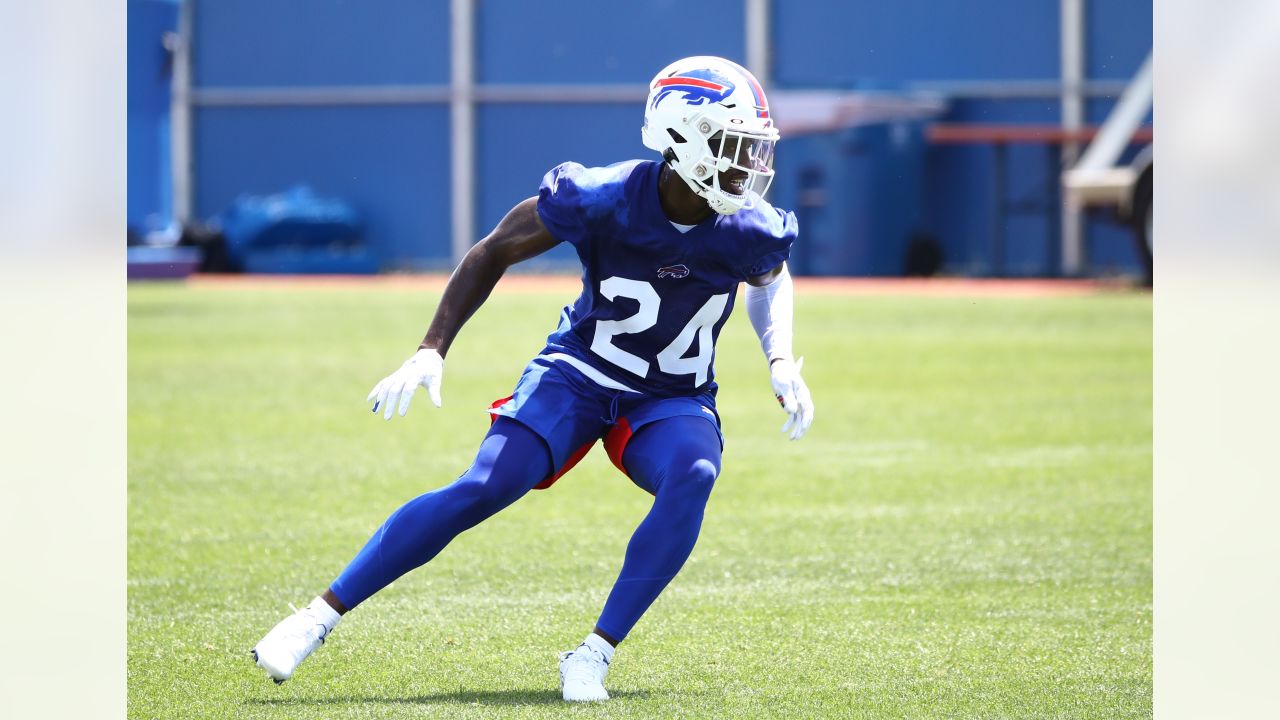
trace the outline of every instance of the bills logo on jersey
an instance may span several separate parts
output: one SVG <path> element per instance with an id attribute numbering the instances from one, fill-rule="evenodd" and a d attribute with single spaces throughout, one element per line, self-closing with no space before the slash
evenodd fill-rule
<path id="1" fill-rule="evenodd" d="M 715 103 L 722 102 L 734 92 L 736 86 L 726 76 L 712 69 L 697 69 L 675 76 L 659 79 L 654 86 L 663 89 L 655 95 L 652 106 L 656 108 L 664 99 L 674 92 L 682 92 L 682 98 L 688 105 L 702 105 L 710 102 Z"/>
<path id="2" fill-rule="evenodd" d="M 658 269 L 657 273 L 658 279 L 670 277 L 676 279 L 686 278 L 691 272 L 683 263 L 678 265 L 665 266 Z"/>

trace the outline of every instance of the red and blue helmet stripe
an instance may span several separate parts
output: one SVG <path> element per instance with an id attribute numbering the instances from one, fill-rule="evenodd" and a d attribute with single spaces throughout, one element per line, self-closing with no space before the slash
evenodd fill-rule
<path id="1" fill-rule="evenodd" d="M 722 102 L 730 96 L 736 88 L 734 82 L 719 71 L 709 68 L 701 68 L 659 79 L 655 83 L 653 89 L 658 91 L 653 100 L 652 107 L 656 107 L 672 92 L 681 92 L 684 101 L 691 105 L 700 105 L 710 102 Z M 761 86 L 751 74 L 740 66 L 730 63 L 746 78 L 753 97 L 753 106 L 758 118 L 770 118 L 768 102 Z"/>
<path id="2" fill-rule="evenodd" d="M 769 111 L 767 99 L 762 88 L 756 79 L 752 76 L 748 74 L 749 85 L 752 91 L 755 102 L 754 107 L 757 112 L 757 117 L 762 118 L 769 118 Z"/>
<path id="3" fill-rule="evenodd" d="M 752 73 L 739 65 L 730 61 L 730 64 L 734 65 L 746 77 L 754 99 L 754 108 L 759 118 L 770 118 L 769 112 L 768 101 L 762 88 Z"/>

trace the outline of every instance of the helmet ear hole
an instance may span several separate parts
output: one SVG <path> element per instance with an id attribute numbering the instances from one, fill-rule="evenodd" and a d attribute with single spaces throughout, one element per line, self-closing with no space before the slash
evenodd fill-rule
<path id="1" fill-rule="evenodd" d="M 672 128 L 667 128 L 667 131 L 674 141 L 678 143 L 682 144 L 687 142 L 685 138 Z"/>
<path id="2" fill-rule="evenodd" d="M 663 153 L 662 157 L 665 162 L 674 167 L 677 163 L 678 159 L 673 149 L 667 148 Z"/>

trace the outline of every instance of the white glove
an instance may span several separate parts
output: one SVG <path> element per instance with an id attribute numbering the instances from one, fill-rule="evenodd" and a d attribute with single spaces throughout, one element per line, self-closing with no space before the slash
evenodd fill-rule
<path id="1" fill-rule="evenodd" d="M 443 372 L 443 359 L 435 349 L 420 349 L 396 371 L 375 385 L 367 397 L 367 401 L 373 401 L 372 412 L 377 413 L 380 407 L 385 408 L 384 419 L 390 420 L 398 402 L 398 413 L 402 418 L 407 413 L 413 394 L 419 386 L 426 387 L 432 401 L 437 407 L 441 406 L 440 390 Z"/>
<path id="2" fill-rule="evenodd" d="M 770 366 L 772 386 L 779 403 L 789 416 L 780 430 L 785 433 L 790 429 L 790 440 L 799 440 L 807 431 L 813 422 L 814 408 L 810 392 L 800 373 L 803 363 L 802 357 L 798 362 L 782 359 L 775 360 Z"/>

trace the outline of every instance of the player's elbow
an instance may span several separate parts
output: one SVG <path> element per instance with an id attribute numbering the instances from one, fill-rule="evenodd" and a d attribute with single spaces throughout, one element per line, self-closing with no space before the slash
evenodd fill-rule
<path id="1" fill-rule="evenodd" d="M 482 251 L 487 262 L 500 271 L 504 271 L 511 266 L 547 251 L 558 242 L 544 226 L 537 212 L 537 198 L 529 198 L 515 206 L 491 233 L 475 247 L 483 246 Z"/>
<path id="2" fill-rule="evenodd" d="M 761 274 L 747 278 L 748 294 L 757 288 L 764 288 L 774 284 L 785 274 L 789 275 L 786 262 L 785 261 L 771 270 Z"/>

